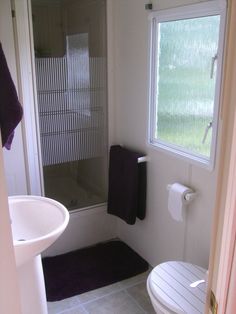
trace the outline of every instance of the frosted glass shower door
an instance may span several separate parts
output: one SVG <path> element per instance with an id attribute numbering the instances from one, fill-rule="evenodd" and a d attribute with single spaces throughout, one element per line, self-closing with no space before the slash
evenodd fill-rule
<path id="1" fill-rule="evenodd" d="M 95 52 L 91 39 L 95 34 L 97 30 L 95 26 L 84 33 L 85 25 L 81 26 L 79 20 L 73 20 L 70 15 L 75 11 L 76 2 L 59 2 L 54 4 L 49 1 L 48 5 L 37 6 L 36 2 L 32 4 L 33 14 L 37 20 L 45 20 L 45 16 L 49 17 L 47 23 L 53 23 L 55 11 L 50 11 L 51 7 L 56 8 L 61 13 L 56 17 L 63 27 L 54 30 L 53 36 L 58 33 L 58 38 L 62 38 L 62 45 L 55 46 L 53 40 L 44 40 L 38 35 L 37 22 L 34 26 L 36 55 L 35 60 L 40 134 L 44 181 L 45 195 L 57 199 L 70 209 L 76 209 L 106 202 L 107 147 L 107 119 L 106 80 L 106 58 L 105 45 Z M 98 24 L 104 25 L 105 11 L 100 17 Z M 106 32 L 97 34 L 97 41 L 101 40 L 100 36 L 104 37 Z M 94 4 L 98 5 L 104 1 L 96 0 Z M 86 14 L 91 14 L 85 6 Z M 78 0 L 78 7 L 81 11 L 80 3 Z M 73 27 L 73 32 L 69 29 Z"/>

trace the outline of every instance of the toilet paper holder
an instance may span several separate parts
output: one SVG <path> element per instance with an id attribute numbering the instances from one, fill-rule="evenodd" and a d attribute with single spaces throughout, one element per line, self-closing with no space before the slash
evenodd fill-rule
<path id="1" fill-rule="evenodd" d="M 187 193 L 184 197 L 184 199 L 188 202 L 190 202 L 195 199 L 195 198 L 197 194 L 197 193 L 193 191 L 194 192 Z M 170 190 L 172 185 L 173 184 L 168 184 L 167 186 L 167 190 Z"/>

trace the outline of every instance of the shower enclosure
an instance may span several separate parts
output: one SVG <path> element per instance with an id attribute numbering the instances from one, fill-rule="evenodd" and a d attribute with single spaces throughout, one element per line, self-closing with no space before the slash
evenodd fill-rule
<path id="1" fill-rule="evenodd" d="M 82 208 L 106 202 L 107 180 L 107 91 L 106 66 L 106 2 L 102 0 L 32 0 L 32 13 L 35 57 L 35 71 L 36 75 L 38 118 L 40 133 L 40 140 L 45 196 L 53 198 L 61 202 L 70 210 Z"/>

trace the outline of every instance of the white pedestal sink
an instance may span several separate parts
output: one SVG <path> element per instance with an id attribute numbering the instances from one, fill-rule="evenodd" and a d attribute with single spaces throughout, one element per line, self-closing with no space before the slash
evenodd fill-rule
<path id="1" fill-rule="evenodd" d="M 9 207 L 12 224 L 12 229 L 16 262 L 19 278 L 20 290 L 22 309 L 22 314 L 47 314 L 47 309 L 45 289 L 41 258 L 41 253 L 51 245 L 62 233 L 65 229 L 69 221 L 69 214 L 67 210 L 63 205 L 56 201 L 48 198 L 36 196 L 12 196 L 8 198 L 9 202 Z"/>

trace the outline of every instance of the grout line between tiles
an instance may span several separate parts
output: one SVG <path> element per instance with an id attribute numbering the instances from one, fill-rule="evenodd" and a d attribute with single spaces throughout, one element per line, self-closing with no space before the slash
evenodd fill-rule
<path id="1" fill-rule="evenodd" d="M 138 307 L 141 311 L 142 309 L 143 314 L 146 314 L 147 313 L 137 301 L 138 300 L 135 300 L 128 292 L 126 288 L 124 291 L 131 299 Z"/>
<path id="2" fill-rule="evenodd" d="M 137 282 L 129 286 L 125 287 L 121 287 L 116 290 L 113 291 L 105 294 L 101 296 L 97 297 L 96 297 L 93 299 L 88 301 L 82 302 L 81 301 L 81 305 L 86 305 L 92 302 L 99 300 L 103 298 L 114 294 L 118 292 L 124 291 L 128 288 L 134 287 L 135 286 L 145 281 L 146 280 L 140 280 L 142 281 L 137 281 Z"/>
<path id="3" fill-rule="evenodd" d="M 81 306 L 85 312 L 86 314 L 90 314 L 89 313 L 83 305 L 81 305 Z"/>
<path id="4" fill-rule="evenodd" d="M 145 314 L 148 313 L 138 302 L 128 291 L 127 288 L 125 292 L 133 299 L 133 300 L 144 312 Z"/>

